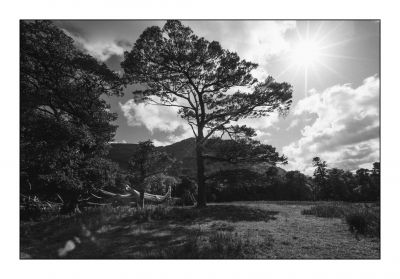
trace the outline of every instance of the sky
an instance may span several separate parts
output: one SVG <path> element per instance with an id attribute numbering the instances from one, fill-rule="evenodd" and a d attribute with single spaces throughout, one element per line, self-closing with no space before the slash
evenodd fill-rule
<path id="1" fill-rule="evenodd" d="M 241 58 L 257 63 L 259 67 L 252 74 L 261 81 L 270 75 L 280 82 L 287 82 L 293 85 L 293 102 L 289 113 L 285 118 L 273 113 L 265 118 L 245 120 L 241 122 L 256 129 L 258 141 L 275 146 L 278 151 L 288 156 L 288 164 L 282 167 L 288 170 L 299 170 L 309 174 L 313 173 L 312 158 L 318 156 L 327 162 L 329 167 L 336 167 L 348 170 L 354 170 L 362 167 L 371 168 L 373 162 L 379 161 L 380 99 L 380 21 L 257 21 L 183 21 L 184 25 L 191 27 L 195 34 L 210 41 L 219 41 L 222 47 L 237 52 Z M 177 116 L 174 109 L 134 102 L 132 92 L 134 86 L 128 86 L 123 97 L 112 97 L 108 99 L 112 111 L 118 114 L 115 142 L 136 143 L 143 140 L 152 139 L 156 145 L 165 145 L 193 136 L 189 126 Z M 166 21 L 55 21 L 56 25 L 73 38 L 77 46 L 114 70 L 121 71 L 120 63 L 123 59 L 123 53 L 130 50 L 138 37 L 148 27 L 155 25 L 162 27 Z"/>

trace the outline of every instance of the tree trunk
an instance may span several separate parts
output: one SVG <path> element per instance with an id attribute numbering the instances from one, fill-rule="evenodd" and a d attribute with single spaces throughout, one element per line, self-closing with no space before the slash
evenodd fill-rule
<path id="1" fill-rule="evenodd" d="M 201 145 L 197 144 L 196 147 L 196 151 L 197 171 L 197 175 L 198 191 L 197 206 L 200 207 L 205 207 L 206 205 L 206 187 L 205 183 L 204 166 L 204 159 L 202 155 L 202 149 Z"/>
<path id="2" fill-rule="evenodd" d="M 139 199 L 138 204 L 139 207 L 144 208 L 144 189 L 140 191 L 140 195 Z"/>

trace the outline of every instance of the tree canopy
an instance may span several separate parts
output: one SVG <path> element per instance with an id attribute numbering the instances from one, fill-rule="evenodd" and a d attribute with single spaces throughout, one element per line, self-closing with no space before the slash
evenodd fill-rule
<path id="1" fill-rule="evenodd" d="M 102 97 L 111 95 L 122 96 L 122 83 L 120 77 L 106 66 L 76 48 L 72 39 L 49 21 L 20 21 L 20 73 L 21 103 L 20 110 L 21 124 L 20 128 L 21 144 L 21 161 L 22 189 L 34 188 L 39 192 L 41 187 L 47 195 L 54 192 L 64 194 L 65 200 L 73 192 L 79 193 L 83 189 L 89 187 L 82 177 L 88 173 L 83 169 L 98 164 L 105 168 L 117 168 L 109 162 L 95 163 L 94 160 L 100 160 L 107 153 L 107 145 L 113 138 L 117 127 L 111 123 L 118 116 L 109 111 L 110 107 Z"/>

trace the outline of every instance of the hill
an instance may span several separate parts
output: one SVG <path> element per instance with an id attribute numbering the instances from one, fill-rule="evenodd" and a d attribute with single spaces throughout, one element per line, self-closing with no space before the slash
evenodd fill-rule
<path id="1" fill-rule="evenodd" d="M 171 156 L 181 162 L 182 174 L 191 176 L 195 176 L 196 171 L 195 148 L 195 138 L 190 138 L 174 143 L 170 145 L 157 147 L 161 150 L 166 152 Z M 123 170 L 128 170 L 128 162 L 137 147 L 137 144 L 130 144 L 112 143 L 110 151 L 109 158 L 113 161 L 118 163 Z M 225 162 L 211 162 L 206 164 L 206 173 L 211 171 L 214 172 L 221 170 L 244 169 L 248 169 L 260 173 L 265 173 L 268 167 L 273 165 L 266 163 L 254 163 L 256 164 L 243 163 L 233 164 Z M 278 175 L 283 175 L 287 172 L 278 166 Z"/>
<path id="2" fill-rule="evenodd" d="M 189 138 L 167 146 L 161 146 L 157 148 L 168 153 L 171 156 L 175 158 L 179 161 L 182 161 L 183 165 L 185 165 L 191 168 L 195 167 L 195 138 Z M 124 170 L 128 170 L 128 161 L 133 155 L 138 145 L 139 144 L 116 143 L 112 143 L 108 157 L 113 161 L 119 164 L 120 168 Z"/>

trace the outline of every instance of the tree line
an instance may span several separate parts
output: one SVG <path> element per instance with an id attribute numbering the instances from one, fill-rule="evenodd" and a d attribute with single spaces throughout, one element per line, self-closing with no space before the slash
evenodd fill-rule
<path id="1" fill-rule="evenodd" d="M 314 201 L 318 200 L 360 202 L 376 202 L 380 200 L 380 162 L 373 163 L 372 169 L 361 168 L 353 172 L 344 170 L 337 168 L 328 168 L 326 162 L 321 161 L 319 157 L 315 157 L 313 161 L 315 169 L 313 176 L 308 176 L 298 171 L 291 171 L 279 173 L 276 167 L 272 166 L 267 168 L 264 172 L 255 172 L 248 169 L 241 169 L 227 170 L 219 172 L 209 181 L 208 192 L 208 200 L 219 202 L 243 200 L 305 200 Z"/>

